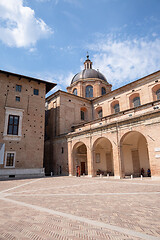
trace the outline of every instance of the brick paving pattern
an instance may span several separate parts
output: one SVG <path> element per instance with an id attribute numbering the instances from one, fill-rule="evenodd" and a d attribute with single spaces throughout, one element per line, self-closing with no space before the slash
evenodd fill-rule
<path id="1" fill-rule="evenodd" d="M 51 178 L 30 179 L 16 180 L 0 181 L 0 239 L 15 240 L 17 239 L 24 240 L 30 239 L 35 240 L 57 239 L 62 240 L 77 240 L 84 239 L 89 240 L 112 239 L 118 240 L 125 239 L 133 240 L 144 239 L 152 240 L 160 239 L 160 182 L 146 178 L 142 180 L 136 179 L 115 180 L 111 178 L 92 178 L 82 177 L 78 178 L 74 177 L 49 177 Z"/>

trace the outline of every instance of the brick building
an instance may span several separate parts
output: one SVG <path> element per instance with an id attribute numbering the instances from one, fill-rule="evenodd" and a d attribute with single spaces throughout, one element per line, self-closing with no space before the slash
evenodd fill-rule
<path id="1" fill-rule="evenodd" d="M 0 71 L 0 176 L 3 177 L 26 176 L 43 176 L 44 174 L 43 162 L 44 148 L 44 132 L 45 110 L 45 94 L 51 90 L 55 85 L 54 83 L 50 83 L 42 80 L 24 76 L 17 74 L 9 72 L 4 71 Z"/>
<path id="2" fill-rule="evenodd" d="M 146 177 L 148 169 L 150 169 L 152 178 L 160 177 L 160 139 L 159 135 L 160 131 L 160 70 L 128 84 L 115 90 L 111 91 L 111 86 L 100 72 L 92 69 L 92 64 L 88 55 L 84 65 L 84 70 L 74 76 L 69 87 L 67 88 L 68 92 L 58 91 L 47 98 L 46 100 L 48 107 L 46 114 L 47 119 L 46 130 L 45 153 L 45 162 L 46 174 L 52 172 L 57 175 L 76 175 L 76 167 L 79 166 L 82 175 L 95 176 L 100 173 L 105 175 L 109 174 L 119 178 L 132 175 L 137 177 L 141 175 L 141 169 L 144 168 L 144 174 Z"/>

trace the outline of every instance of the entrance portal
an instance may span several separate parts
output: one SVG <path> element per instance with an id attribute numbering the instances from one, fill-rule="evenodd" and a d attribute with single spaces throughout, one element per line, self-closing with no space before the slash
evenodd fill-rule
<path id="1" fill-rule="evenodd" d="M 74 148 L 73 153 L 74 169 L 74 175 L 76 175 L 76 167 L 78 166 L 80 167 L 80 171 L 81 175 L 88 175 L 87 159 L 87 149 L 84 143 L 80 142 L 76 144 Z"/>
<path id="2" fill-rule="evenodd" d="M 94 156 L 94 167 L 95 175 L 100 175 L 98 174 L 106 175 L 108 174 L 113 176 L 114 175 L 113 162 L 112 145 L 110 141 L 106 138 L 102 137 L 98 139 L 97 139 L 95 143 L 94 144 L 93 148 Z"/>
<path id="3" fill-rule="evenodd" d="M 133 131 L 124 135 L 121 140 L 121 159 L 123 162 L 123 168 L 125 175 L 132 175 L 136 177 L 140 177 L 142 173 L 142 167 L 144 170 L 144 176 L 147 176 L 147 172 L 150 167 L 149 160 L 147 143 L 146 139 L 141 133 L 134 131 Z"/>

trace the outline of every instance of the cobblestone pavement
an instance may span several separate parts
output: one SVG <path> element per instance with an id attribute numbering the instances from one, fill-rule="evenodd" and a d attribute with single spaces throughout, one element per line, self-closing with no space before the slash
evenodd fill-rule
<path id="1" fill-rule="evenodd" d="M 0 181 L 0 240 L 4 239 L 13 240 L 19 239 L 22 240 L 53 240 L 78 240 L 82 239 L 89 240 L 114 239 L 122 240 L 125 239 L 133 240 L 144 239 L 152 240 L 160 239 L 160 182 L 146 178 L 142 180 L 138 179 L 133 179 L 115 180 L 111 178 L 94 178 L 82 177 L 78 178 L 74 177 L 49 177 L 51 178 L 30 179 L 16 180 Z"/>

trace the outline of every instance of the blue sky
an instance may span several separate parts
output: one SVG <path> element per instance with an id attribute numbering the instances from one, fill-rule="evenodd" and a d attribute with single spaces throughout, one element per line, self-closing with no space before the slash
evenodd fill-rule
<path id="1" fill-rule="evenodd" d="M 97 69 L 105 75 L 109 83 L 112 83 L 114 89 L 160 69 L 160 0 L 6 0 L 0 0 L 0 69 L 56 82 L 57 86 L 54 91 L 60 89 L 65 90 L 70 83 L 74 75 L 82 70 L 87 51 L 89 52 L 90 58 L 93 62 L 93 68 Z"/>

